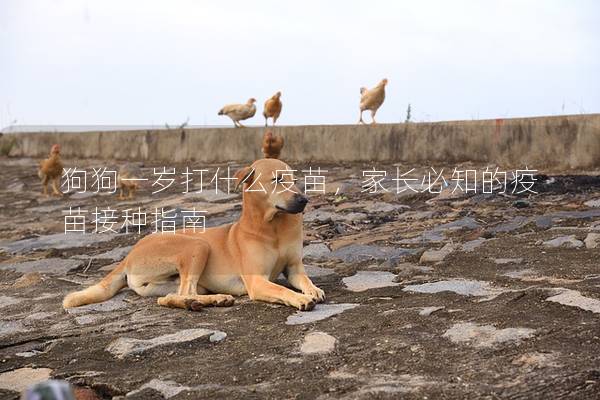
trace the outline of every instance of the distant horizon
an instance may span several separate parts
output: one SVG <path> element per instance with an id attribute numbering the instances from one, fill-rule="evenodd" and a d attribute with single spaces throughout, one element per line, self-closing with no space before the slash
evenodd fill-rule
<path id="1" fill-rule="evenodd" d="M 11 125 L 0 129 L 0 133 L 24 133 L 47 132 L 88 132 L 107 131 L 130 130 L 155 130 L 188 129 L 235 128 L 233 124 L 211 125 L 186 125 L 182 126 L 177 124 L 166 126 L 165 124 L 161 125 L 143 125 L 137 124 L 115 125 L 77 125 L 66 124 L 62 125 Z M 429 121 L 409 121 L 409 123 L 434 123 L 455 122 L 486 121 L 500 119 L 502 120 L 536 118 L 567 117 L 585 115 L 596 115 L 600 113 L 582 113 L 578 114 L 568 114 L 542 115 L 522 117 L 472 119 Z M 357 124 L 285 124 L 265 127 L 264 124 L 250 124 L 248 123 L 243 126 L 250 128 L 258 128 L 271 129 L 281 127 L 328 125 L 352 126 Z M 385 125 L 406 123 L 404 122 L 387 122 L 377 123 L 377 125 Z"/>
<path id="2" fill-rule="evenodd" d="M 189 119 L 191 126 L 227 126 L 232 121 L 216 113 L 225 104 L 245 102 L 250 96 L 257 99 L 257 114 L 244 124 L 261 126 L 263 102 L 277 91 L 282 91 L 283 110 L 278 123 L 285 125 L 354 124 L 359 116 L 360 87 L 372 87 L 383 78 L 389 78 L 385 101 L 376 116 L 379 123 L 403 123 L 410 103 L 412 122 L 451 121 L 600 113 L 600 2 L 589 0 L 573 2 L 565 0 L 500 0 L 484 2 L 472 0 L 405 2 L 342 0 L 284 3 L 272 0 L 212 2 L 185 0 L 175 2 L 96 0 L 7 0 L 0 2 L 0 73 L 4 79 L 0 93 L 0 127 L 53 125 L 176 126 Z"/>

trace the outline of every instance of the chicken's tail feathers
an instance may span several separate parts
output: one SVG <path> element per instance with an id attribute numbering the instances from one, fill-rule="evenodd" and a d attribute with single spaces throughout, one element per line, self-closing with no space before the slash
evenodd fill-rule
<path id="1" fill-rule="evenodd" d="M 222 110 L 219 110 L 218 115 L 224 115 L 224 109 L 220 109 Z"/>

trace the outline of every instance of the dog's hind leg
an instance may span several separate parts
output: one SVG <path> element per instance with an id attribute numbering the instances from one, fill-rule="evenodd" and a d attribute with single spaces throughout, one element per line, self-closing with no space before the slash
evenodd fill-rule
<path id="1" fill-rule="evenodd" d="M 88 304 L 97 303 L 107 300 L 114 296 L 119 290 L 127 286 L 126 269 L 126 265 L 124 261 L 103 279 L 98 283 L 83 290 L 71 293 L 66 296 L 63 301 L 63 308 L 70 308 Z"/>
<path id="2" fill-rule="evenodd" d="M 198 282 L 206 265 L 210 251 L 210 247 L 206 242 L 198 241 L 193 244 L 194 248 L 182 256 L 178 270 L 180 279 L 179 288 L 177 294 L 172 293 L 158 299 L 158 304 L 167 307 L 180 308 L 194 310 L 198 310 L 205 306 L 213 305 L 216 306 L 229 306 L 233 304 L 234 299 L 231 295 L 217 294 L 212 295 L 202 294 L 198 295 Z"/>

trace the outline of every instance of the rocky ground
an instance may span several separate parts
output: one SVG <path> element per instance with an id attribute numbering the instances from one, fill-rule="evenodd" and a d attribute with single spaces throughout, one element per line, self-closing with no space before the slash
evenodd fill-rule
<path id="1" fill-rule="evenodd" d="M 309 312 L 237 298 L 234 306 L 195 312 L 157 307 L 155 299 L 143 298 L 126 289 L 108 302 L 67 311 L 61 308 L 62 295 L 97 281 L 127 254 L 128 248 L 153 228 L 131 233 L 64 233 L 64 210 L 80 207 L 89 211 L 108 206 L 121 210 L 140 207 L 149 212 L 161 207 L 207 210 L 207 226 L 234 221 L 241 210 L 240 196 L 220 193 L 181 194 L 181 185 L 151 196 L 147 185 L 135 200 L 119 201 L 114 194 L 72 193 L 60 198 L 42 199 L 33 159 L 2 159 L 0 177 L 0 398 L 15 399 L 22 388 L 49 377 L 67 380 L 77 387 L 79 398 L 177 399 L 190 398 L 299 398 L 303 399 L 374 398 L 541 398 L 600 398 L 600 171 L 540 175 L 534 188 L 540 194 L 524 196 L 451 193 L 448 188 L 440 194 L 392 191 L 397 182 L 383 181 L 390 193 L 361 193 L 362 170 L 372 165 L 320 165 L 327 170 L 327 193 L 313 195 L 305 214 L 305 263 L 315 283 L 326 291 L 328 301 Z M 71 163 L 83 169 L 104 165 L 100 162 Z M 151 177 L 156 165 L 146 164 L 141 169 Z M 396 170 L 394 165 L 377 165 L 378 169 Z"/>

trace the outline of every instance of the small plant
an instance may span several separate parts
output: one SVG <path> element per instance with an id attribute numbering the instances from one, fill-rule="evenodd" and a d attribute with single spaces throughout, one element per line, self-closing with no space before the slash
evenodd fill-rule
<path id="1" fill-rule="evenodd" d="M 411 104 L 409 103 L 407 108 L 406 115 L 405 123 L 407 123 L 411 121 Z"/>
<path id="2" fill-rule="evenodd" d="M 4 137 L 0 137 L 0 155 L 5 156 L 9 156 L 12 149 L 15 147 L 16 143 L 16 139 L 13 137 L 8 138 L 10 137 L 2 136 Z"/>

